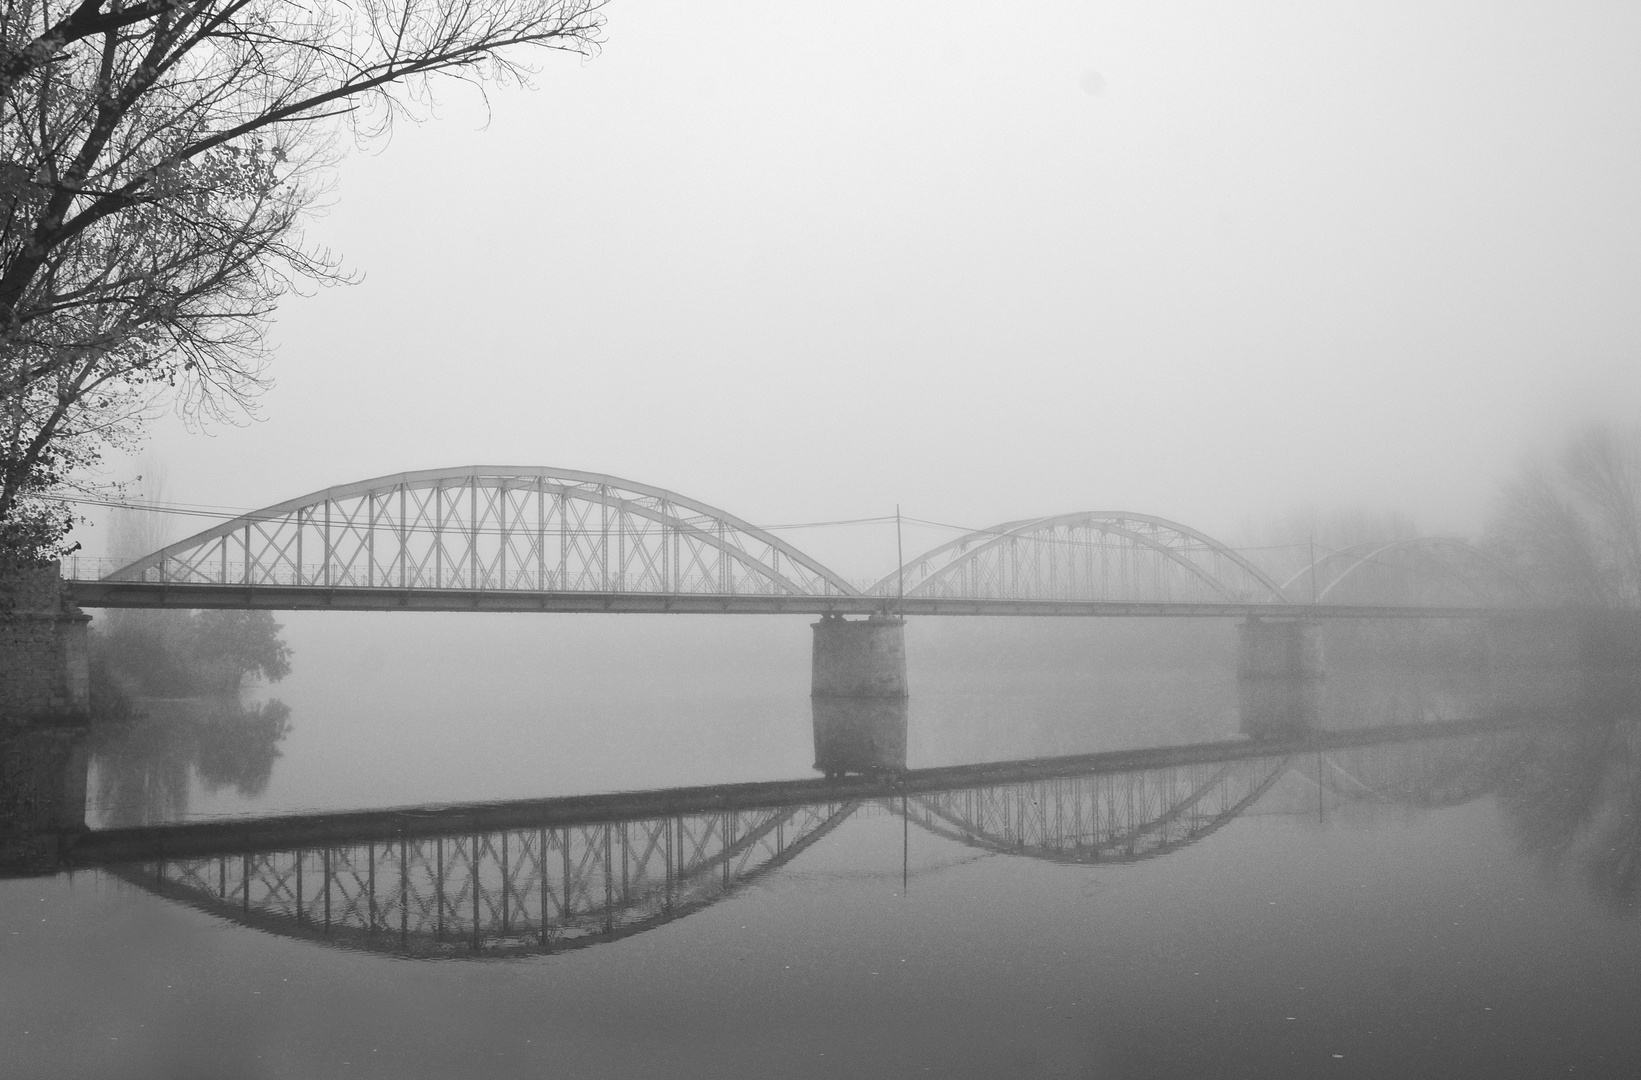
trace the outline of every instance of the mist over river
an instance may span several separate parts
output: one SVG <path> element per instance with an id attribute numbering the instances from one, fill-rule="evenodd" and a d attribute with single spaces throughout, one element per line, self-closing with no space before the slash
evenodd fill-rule
<path id="1" fill-rule="evenodd" d="M 907 625 L 908 707 L 834 730 L 810 697 L 809 620 L 768 617 L 282 615 L 294 672 L 231 703 L 145 700 L 140 716 L 77 742 L 89 838 L 149 835 L 136 826 L 234 821 L 249 829 L 231 848 L 2 881 L 1 1041 L 10 1075 L 99 1077 L 798 1076 L 1622 1076 L 1641 1046 L 1631 1013 L 1641 991 L 1641 931 L 1635 918 L 1641 742 L 1632 695 L 1544 678 L 1532 695 L 1473 654 L 1452 628 L 1380 632 L 1376 650 L 1335 627 L 1316 714 L 1304 730 L 1252 739 L 1232 620 L 922 619 Z M 818 768 L 842 738 L 905 761 L 828 781 Z M 333 830 L 324 842 L 274 835 L 292 812 Z M 439 804 L 494 803 L 442 828 Z"/>

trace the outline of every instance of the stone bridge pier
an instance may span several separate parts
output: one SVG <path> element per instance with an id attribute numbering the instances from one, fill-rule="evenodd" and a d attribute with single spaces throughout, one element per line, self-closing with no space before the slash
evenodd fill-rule
<path id="1" fill-rule="evenodd" d="M 846 773 L 905 769 L 908 684 L 904 637 L 904 618 L 876 615 L 859 621 L 829 615 L 813 625 L 812 695 L 817 769 L 832 777 Z"/>
<path id="2" fill-rule="evenodd" d="M 87 641 L 89 617 L 70 602 L 56 562 L 42 567 L 0 567 L 0 724 L 86 719 L 90 703 L 90 679 Z"/>
<path id="3" fill-rule="evenodd" d="M 813 625 L 812 697 L 875 697 L 904 698 L 908 696 L 907 670 L 904 642 L 904 618 L 876 615 L 861 621 L 829 615 Z"/>

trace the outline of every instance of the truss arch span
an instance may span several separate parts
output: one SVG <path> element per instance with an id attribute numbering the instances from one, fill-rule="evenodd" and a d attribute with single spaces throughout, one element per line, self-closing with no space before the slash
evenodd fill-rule
<path id="1" fill-rule="evenodd" d="M 1185 602 L 1286 602 L 1281 587 L 1254 564 L 1228 546 L 1189 526 L 1151 515 L 1114 511 L 1085 512 L 1015 521 L 972 532 L 922 554 L 872 587 L 874 595 L 895 595 L 903 580 L 906 596 L 963 599 L 1075 600 L 1152 603 Z"/>
<path id="2" fill-rule="evenodd" d="M 1282 588 L 1293 594 L 1314 592 L 1316 602 L 1399 604 L 1477 604 L 1522 603 L 1530 600 L 1530 590 L 1494 558 L 1466 540 L 1440 536 L 1415 536 L 1388 542 L 1370 542 L 1326 553 L 1292 575 Z"/>
<path id="3" fill-rule="evenodd" d="M 534 466 L 475 466 L 395 474 L 326 489 L 237 517 L 137 560 L 111 574 L 107 580 L 221 585 L 497 591 L 677 594 L 859 595 L 847 581 L 786 542 L 722 510 L 664 489 L 601 474 Z"/>

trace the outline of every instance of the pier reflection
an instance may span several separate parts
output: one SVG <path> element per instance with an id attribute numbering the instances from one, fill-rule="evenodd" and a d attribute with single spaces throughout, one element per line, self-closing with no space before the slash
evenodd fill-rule
<path id="1" fill-rule="evenodd" d="M 96 867 L 152 893 L 257 929 L 337 946 L 416 958 L 501 958 L 580 948 L 629 936 L 695 913 L 778 870 L 856 815 L 899 815 L 922 831 L 990 854 L 1100 867 L 1155 859 L 1204 841 L 1248 812 L 1336 814 L 1375 804 L 1429 810 L 1495 798 L 1523 852 L 1579 879 L 1610 907 L 1633 912 L 1641 886 L 1641 728 L 1632 687 L 1603 686 L 1524 706 L 1490 707 L 1471 717 L 1324 731 L 1311 687 L 1294 697 L 1259 702 L 1241 718 L 1249 739 L 922 769 L 906 768 L 907 703 L 901 699 L 817 700 L 813 715 L 817 778 L 602 795 L 166 824 L 185 812 L 190 781 L 254 792 L 267 783 L 290 719 L 281 704 L 198 703 L 101 731 L 32 729 L 0 737 L 0 872 L 13 876 Z"/>
<path id="2" fill-rule="evenodd" d="M 1543 760 L 1546 748 L 1581 763 L 1591 758 L 1589 731 L 1529 724 L 1512 716 L 1359 730 L 853 776 L 523 801 L 59 832 L 50 870 L 96 866 L 155 894 L 258 929 L 342 947 L 420 958 L 498 958 L 584 947 L 636 934 L 699 911 L 788 863 L 856 813 L 898 814 L 927 832 L 991 853 L 1089 865 L 1121 864 L 1156 858 L 1204 840 L 1290 783 L 1289 799 L 1446 806 L 1494 794 L 1515 798 L 1522 829 L 1559 842 L 1582 816 L 1530 796 L 1548 785 L 1523 784 L 1522 762 Z M 1618 893 L 1634 896 L 1634 879 L 1608 871 Z M 1625 835 L 1631 860 L 1640 849 L 1633 825 Z M 1619 795 L 1635 803 L 1636 769 Z"/>
<path id="3" fill-rule="evenodd" d="M 906 769 L 909 702 L 906 697 L 861 697 L 817 696 L 812 698 L 815 769 L 829 777 L 840 777 L 850 773 L 867 774 L 900 772 Z"/>
<path id="4" fill-rule="evenodd" d="M 1323 704 L 1323 683 L 1318 679 L 1244 678 L 1238 680 L 1239 731 L 1253 738 L 1260 739 L 1296 735 L 1319 727 Z"/>

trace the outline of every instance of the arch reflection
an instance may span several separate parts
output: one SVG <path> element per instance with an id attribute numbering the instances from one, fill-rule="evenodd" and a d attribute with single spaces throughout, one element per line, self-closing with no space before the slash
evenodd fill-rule
<path id="1" fill-rule="evenodd" d="M 905 812 L 911 821 L 932 833 L 989 851 L 1069 863 L 1120 863 L 1155 858 L 1208 836 L 1257 802 L 1286 771 L 1287 756 L 1223 762 L 1199 762 L 1164 768 L 1062 777 L 930 793 L 908 801 Z"/>
<path id="2" fill-rule="evenodd" d="M 1152 860 L 1204 841 L 1246 813 L 1296 813 L 1363 803 L 1434 809 L 1495 797 L 1520 850 L 1556 870 L 1574 872 L 1593 893 L 1620 910 L 1634 911 L 1641 886 L 1641 727 L 1632 713 L 1508 715 L 929 769 L 904 769 L 904 712 L 894 711 L 836 717 L 815 713 L 818 764 L 848 760 L 851 776 L 493 803 L 150 825 L 147 798 L 108 798 L 107 789 L 150 793 L 168 806 L 164 753 L 136 754 L 119 772 L 102 762 L 110 735 L 58 730 L 13 733 L 0 742 L 0 874 L 17 875 L 96 867 L 154 894 L 260 930 L 331 945 L 416 958 L 492 958 L 579 948 L 628 937 L 702 910 L 788 864 L 862 809 L 900 814 L 922 831 L 987 853 L 1090 866 Z M 123 738 L 142 747 L 183 747 L 191 768 L 217 783 L 260 783 L 286 720 L 281 709 L 258 708 L 155 728 L 131 728 Z M 124 825 L 88 831 L 83 816 L 88 791 L 104 803 Z"/>
<path id="3" fill-rule="evenodd" d="M 180 859 L 161 859 L 116 868 L 116 875 L 143 889 L 241 924 L 333 945 L 419 958 L 503 957 L 576 948 L 627 937 L 696 912 L 788 862 L 844 821 L 860 804 L 845 802 L 725 811 L 699 811 L 636 819 L 414 836 L 408 824 L 399 837 Z"/>
<path id="4" fill-rule="evenodd" d="M 523 801 L 119 828 L 63 835 L 54 868 L 101 867 L 140 888 L 244 926 L 340 947 L 429 959 L 501 958 L 584 947 L 640 933 L 704 909 L 791 862 L 869 802 L 887 806 L 930 833 L 996 854 L 1092 865 L 1155 859 L 1205 839 L 1268 797 L 1285 775 L 1321 780 L 1331 791 L 1365 791 L 1413 805 L 1446 805 L 1487 792 L 1532 730 L 1511 722 L 1469 720 L 1118 752 L 813 779 Z"/>

